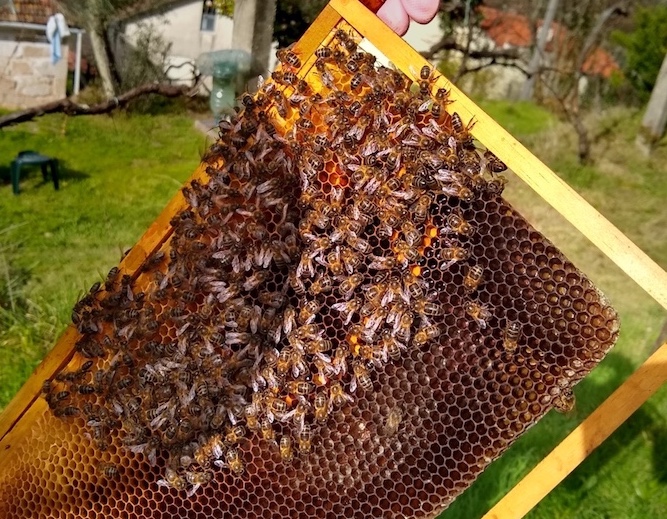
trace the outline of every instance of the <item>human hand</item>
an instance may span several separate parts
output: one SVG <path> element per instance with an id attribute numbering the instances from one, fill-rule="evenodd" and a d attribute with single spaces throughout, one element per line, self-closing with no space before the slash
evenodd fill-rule
<path id="1" fill-rule="evenodd" d="M 361 0 L 364 4 L 377 14 L 378 17 L 382 20 L 393 30 L 402 37 L 407 32 L 411 20 L 421 24 L 425 24 L 431 21 L 438 12 L 439 0 Z"/>

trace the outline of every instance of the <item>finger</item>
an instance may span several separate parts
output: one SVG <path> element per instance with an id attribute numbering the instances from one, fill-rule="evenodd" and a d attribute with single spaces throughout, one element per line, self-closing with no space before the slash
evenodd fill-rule
<path id="1" fill-rule="evenodd" d="M 400 0 L 387 0 L 377 12 L 377 16 L 399 35 L 402 36 L 407 32 L 410 21 L 409 17 Z"/>
<path id="2" fill-rule="evenodd" d="M 438 11 L 440 0 L 401 0 L 403 7 L 410 19 L 414 20 L 418 23 L 423 24 L 430 22 L 434 18 Z"/>

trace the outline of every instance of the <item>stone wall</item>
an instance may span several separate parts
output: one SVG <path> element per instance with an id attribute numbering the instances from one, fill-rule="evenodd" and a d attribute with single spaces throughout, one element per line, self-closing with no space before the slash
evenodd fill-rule
<path id="1" fill-rule="evenodd" d="M 66 94 L 67 68 L 67 59 L 68 47 L 65 39 L 62 46 L 62 53 L 63 57 L 56 65 L 52 65 L 50 47 L 43 34 L 33 31 L 0 28 L 0 107 L 12 109 L 27 108 L 63 98 Z"/>

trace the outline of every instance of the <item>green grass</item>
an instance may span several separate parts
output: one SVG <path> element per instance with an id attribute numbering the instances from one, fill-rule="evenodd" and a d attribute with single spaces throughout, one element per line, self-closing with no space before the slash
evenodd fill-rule
<path id="1" fill-rule="evenodd" d="M 14 197 L 8 184 L 0 188 L 0 278 L 6 261 L 12 279 L 30 277 L 19 295 L 24 313 L 0 312 L 0 408 L 10 399 L 68 321 L 69 311 L 80 293 L 118 262 L 121 252 L 133 244 L 197 164 L 204 139 L 192 129 L 192 121 L 186 117 L 157 115 L 80 118 L 53 116 L 0 132 L 0 175 L 7 175 L 9 160 L 21 149 L 33 149 L 56 156 L 62 161 L 63 188 L 57 193 L 33 171 L 22 183 L 22 195 Z M 618 386 L 650 354 L 665 319 L 663 310 L 558 214 L 517 178 L 512 177 L 505 196 L 605 292 L 622 317 L 620 341 L 598 368 L 576 387 L 577 409 L 568 417 L 551 413 L 518 440 L 501 459 L 497 460 L 442 516 L 447 519 L 480 517 Z M 667 185 L 663 178 L 667 161 L 667 146 L 660 146 L 650 161 L 636 154 L 632 141 L 639 123 L 638 114 L 618 109 L 586 121 L 594 129 L 596 165 L 583 168 L 577 165 L 573 131 L 542 109 L 529 104 L 485 102 L 482 107 L 521 140 L 662 266 L 667 266 L 667 212 L 663 208 Z M 663 388 L 528 515 L 532 518 L 638 518 L 667 516 L 667 388 Z"/>
<path id="2" fill-rule="evenodd" d="M 0 316 L 0 408 L 4 407 L 67 324 L 72 306 L 80 294 L 118 262 L 122 252 L 132 246 L 198 164 L 205 137 L 194 130 L 192 120 L 186 116 L 167 115 L 76 117 L 54 115 L 0 131 L 0 177 L 6 180 L 0 187 L 0 232 L 0 251 L 11 266 L 13 271 L 30 274 L 24 289 L 25 315 L 14 318 Z M 30 149 L 58 158 L 60 162 L 61 190 L 55 191 L 51 183 L 44 183 L 38 170 L 28 170 L 22 178 L 20 196 L 14 196 L 8 183 L 10 161 L 19 151 Z M 35 320 L 53 323 L 49 328 L 36 331 Z"/>
<path id="3" fill-rule="evenodd" d="M 493 101 L 480 100 L 478 103 L 481 108 L 512 134 L 518 137 L 531 135 L 540 132 L 544 131 L 548 128 L 554 126 L 557 122 L 555 117 L 545 109 L 529 102 Z"/>

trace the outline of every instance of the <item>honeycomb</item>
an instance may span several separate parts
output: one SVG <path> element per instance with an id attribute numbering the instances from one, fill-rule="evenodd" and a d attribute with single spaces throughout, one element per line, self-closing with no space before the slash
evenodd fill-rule
<path id="1" fill-rule="evenodd" d="M 447 112 L 447 91 L 434 85 L 438 75 L 427 66 L 416 72 L 416 84 L 400 72 L 377 65 L 373 56 L 359 49 L 357 34 L 338 28 L 308 63 L 291 49 L 279 50 L 280 67 L 255 95 L 244 94 L 238 115 L 220 123 L 220 137 L 205 159 L 208 179 L 192 181 L 181 190 L 188 207 L 173 216 L 171 237 L 131 276 L 114 267 L 75 307 L 71 318 L 80 335 L 72 362 L 43 385 L 42 412 L 29 435 L 11 446 L 0 474 L 0 517 L 435 517 L 497 457 L 551 408 L 567 413 L 574 405 L 573 386 L 597 365 L 618 338 L 618 316 L 591 282 L 502 198 L 504 163 L 474 140 L 458 114 Z"/>

